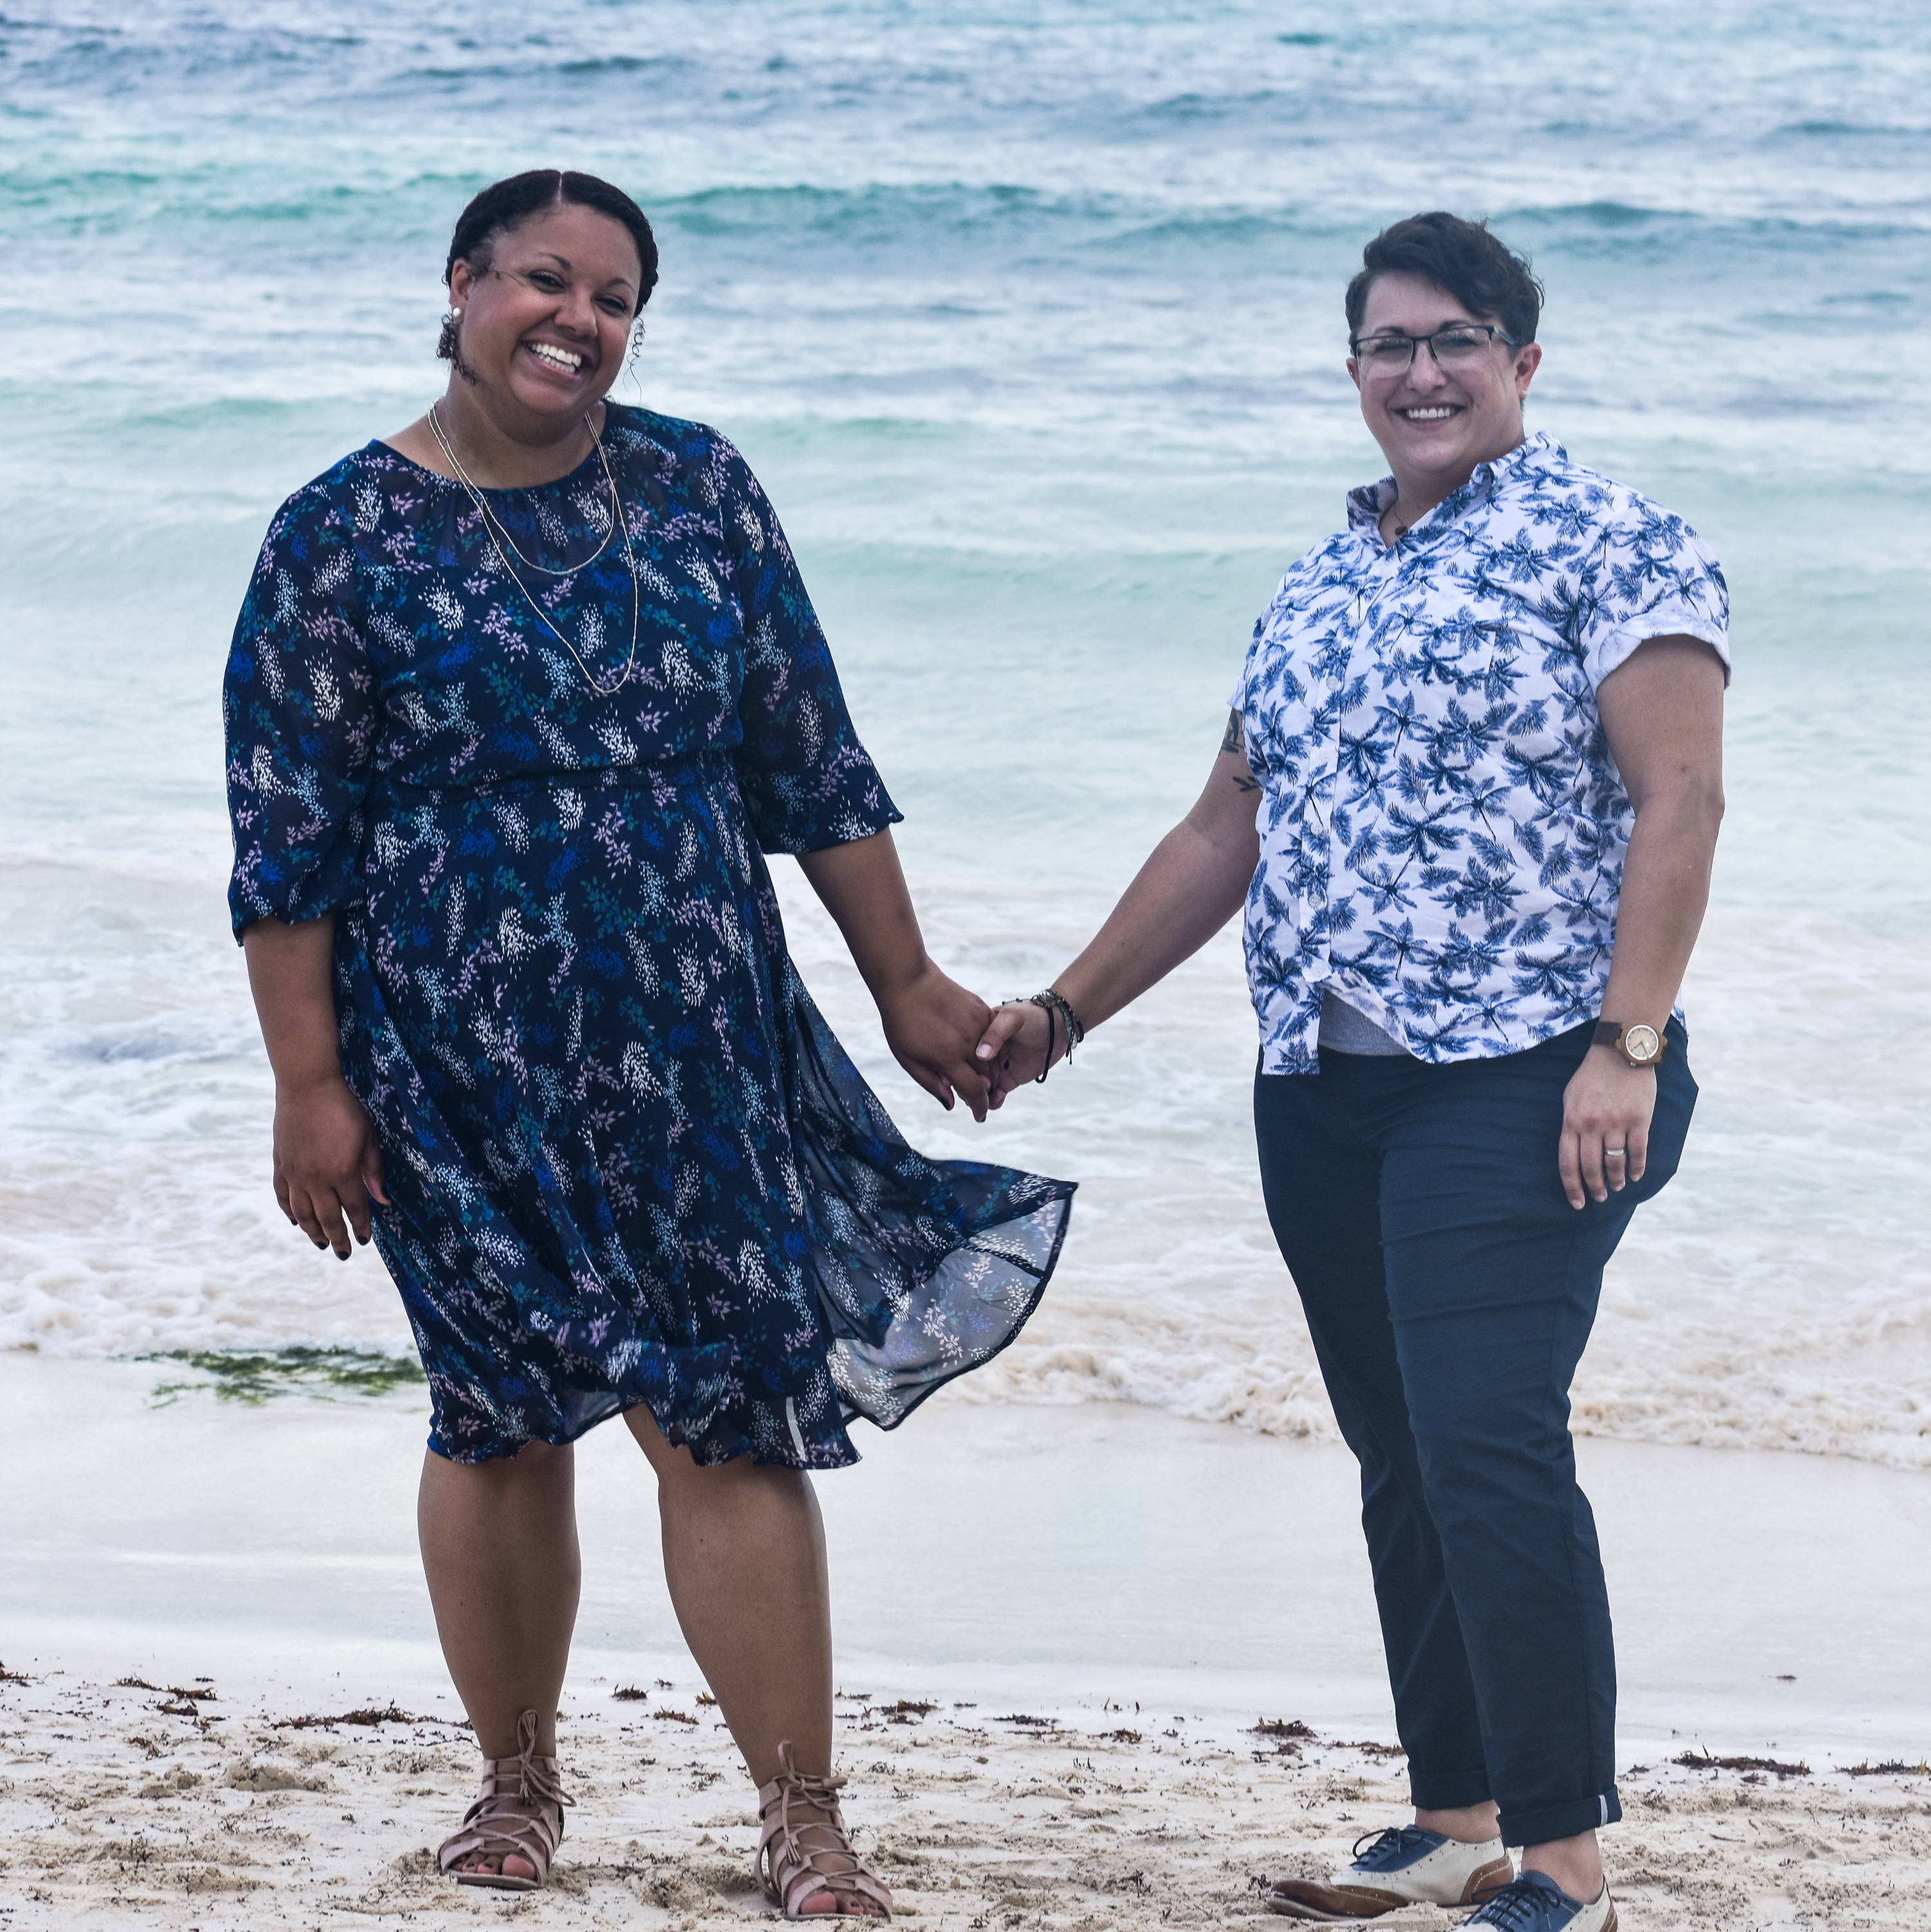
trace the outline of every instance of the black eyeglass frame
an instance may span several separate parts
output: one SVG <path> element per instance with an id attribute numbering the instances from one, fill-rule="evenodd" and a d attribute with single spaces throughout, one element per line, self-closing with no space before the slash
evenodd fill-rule
<path id="1" fill-rule="evenodd" d="M 1390 331 L 1367 336 L 1350 334 L 1349 350 L 1351 356 L 1359 361 L 1363 344 L 1405 341 L 1410 345 L 1407 367 L 1411 368 L 1418 348 L 1426 343 L 1431 356 L 1440 368 L 1441 361 L 1435 346 L 1436 337 L 1445 334 L 1483 332 L 1492 340 L 1499 340 L 1510 347 L 1519 348 L 1528 345 L 1510 336 L 1500 325 L 1472 322 L 1460 322 L 1443 325 L 1436 330 L 1424 335 L 1411 335 L 1404 332 Z"/>

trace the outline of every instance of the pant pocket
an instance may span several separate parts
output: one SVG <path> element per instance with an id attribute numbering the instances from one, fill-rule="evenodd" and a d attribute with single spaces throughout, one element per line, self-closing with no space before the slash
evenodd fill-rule
<path id="1" fill-rule="evenodd" d="M 1689 1064 L 1687 1032 L 1679 1021 L 1672 1019 L 1668 1029 L 1669 1048 L 1657 1070 L 1657 1100 L 1651 1123 L 1645 1175 L 1634 1190 L 1639 1200 L 1649 1198 L 1676 1174 L 1700 1090 Z"/>

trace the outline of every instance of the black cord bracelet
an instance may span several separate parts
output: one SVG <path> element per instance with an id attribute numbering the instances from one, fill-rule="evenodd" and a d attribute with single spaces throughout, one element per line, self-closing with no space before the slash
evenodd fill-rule
<path id="1" fill-rule="evenodd" d="M 1045 1012 L 1048 1021 L 1048 1051 L 1039 1075 L 1036 1077 L 1034 1084 L 1045 1084 L 1053 1060 L 1056 1037 L 1056 1016 L 1051 1003 L 1039 996 L 1036 996 L 1030 1003 L 1039 1005 Z"/>
<path id="2" fill-rule="evenodd" d="M 1036 1005 L 1045 1013 L 1048 1021 L 1048 1050 L 1041 1073 L 1035 1078 L 1034 1084 L 1045 1084 L 1052 1064 L 1060 1029 L 1063 1028 L 1067 1042 L 1066 1056 L 1069 1060 L 1076 1046 L 1084 1040 L 1086 1029 L 1064 996 L 1054 988 L 1048 987 L 1018 1003 Z"/>

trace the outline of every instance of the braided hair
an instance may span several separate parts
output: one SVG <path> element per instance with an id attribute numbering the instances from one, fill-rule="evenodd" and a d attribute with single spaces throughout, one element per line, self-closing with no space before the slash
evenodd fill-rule
<path id="1" fill-rule="evenodd" d="M 455 226 L 442 278 L 448 285 L 456 262 L 466 260 L 478 274 L 487 272 L 496 241 L 531 217 L 550 208 L 568 204 L 588 207 L 625 226 L 636 247 L 640 263 L 638 310 L 647 302 L 658 279 L 658 258 L 653 232 L 641 208 L 625 192 L 598 177 L 571 170 L 532 170 L 497 182 L 477 194 L 464 208 Z M 453 318 L 445 320 L 437 352 L 444 360 L 457 360 L 457 327 Z"/>

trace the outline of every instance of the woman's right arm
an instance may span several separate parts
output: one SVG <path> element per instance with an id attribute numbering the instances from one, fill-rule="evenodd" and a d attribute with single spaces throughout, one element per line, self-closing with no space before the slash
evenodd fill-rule
<path id="1" fill-rule="evenodd" d="M 1239 713 L 1232 713 L 1205 787 L 1192 808 L 1155 848 L 1092 941 L 1053 982 L 1089 1031 L 1117 1013 L 1201 948 L 1243 904 L 1259 860 L 1257 808 L 1260 787 L 1246 756 Z M 1000 1008 L 977 1050 L 979 1058 L 997 1062 L 999 1094 L 1037 1076 L 1045 1065 L 1050 1030 L 1054 1060 L 1063 1056 L 1067 1042 L 1039 1007 L 1019 1004 Z"/>
<path id="2" fill-rule="evenodd" d="M 370 1199 L 388 1204 L 372 1126 L 342 1076 L 331 970 L 337 913 L 361 899 L 361 805 L 367 788 L 379 716 L 359 604 L 357 508 L 343 472 L 334 472 L 288 500 L 271 524 L 237 622 L 223 681 L 228 792 L 235 851 L 229 895 L 232 924 L 245 950 L 250 986 L 277 1084 L 272 1178 L 283 1211 L 316 1244 L 346 1259 L 352 1243 L 370 1239 Z"/>
<path id="3" fill-rule="evenodd" d="M 343 1078 L 331 971 L 335 916 L 332 912 L 292 925 L 270 916 L 250 923 L 242 934 L 250 987 L 276 1084 L 272 1171 L 275 1195 L 285 1214 L 314 1244 L 347 1259 L 352 1229 L 355 1242 L 366 1244 L 370 1236 L 371 1200 L 387 1206 L 381 1156 L 371 1121 Z"/>

